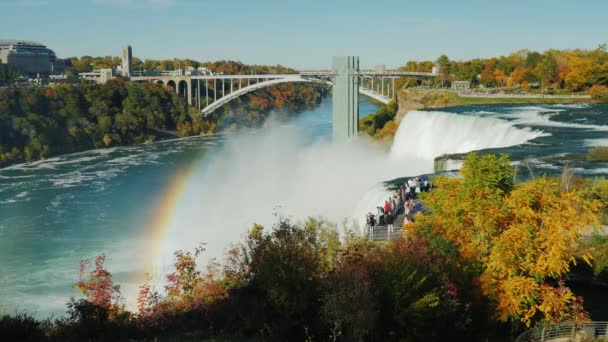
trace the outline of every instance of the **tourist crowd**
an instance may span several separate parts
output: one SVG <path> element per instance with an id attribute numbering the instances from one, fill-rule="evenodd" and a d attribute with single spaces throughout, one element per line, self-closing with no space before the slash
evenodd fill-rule
<path id="1" fill-rule="evenodd" d="M 418 199 L 421 192 L 431 191 L 431 181 L 426 177 L 421 177 L 411 178 L 399 186 L 395 194 L 387 199 L 382 206 L 377 206 L 377 211 L 375 215 L 370 211 L 367 215 L 367 228 L 370 232 L 374 226 L 386 226 L 389 236 L 394 230 L 394 223 L 401 214 L 403 216 L 403 225 L 414 221 L 414 214 L 421 211 L 422 207 Z"/>

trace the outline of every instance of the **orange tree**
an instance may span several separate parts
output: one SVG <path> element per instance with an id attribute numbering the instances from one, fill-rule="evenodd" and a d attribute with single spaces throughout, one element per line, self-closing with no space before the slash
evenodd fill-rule
<path id="1" fill-rule="evenodd" d="M 79 281 L 73 286 L 80 290 L 87 300 L 92 304 L 108 311 L 111 316 L 124 311 L 124 306 L 121 299 L 120 286 L 114 283 L 111 273 L 104 267 L 105 259 L 105 255 L 101 254 L 95 258 L 94 269 L 88 271 L 90 264 L 90 259 L 82 260 L 80 264 Z"/>
<path id="2" fill-rule="evenodd" d="M 561 190 L 557 180 L 544 178 L 520 184 L 514 184 L 514 171 L 506 156 L 480 155 L 473 153 L 466 157 L 460 178 L 437 177 L 434 182 L 436 190 L 424 195 L 423 199 L 433 214 L 418 217 L 416 230 L 427 230 L 449 241 L 457 248 L 460 257 L 476 275 L 477 289 L 491 301 L 496 318 L 502 321 L 519 321 L 527 325 L 540 321 L 580 320 L 586 317 L 574 295 L 560 280 L 568 273 L 577 256 L 589 261 L 589 255 L 577 255 L 577 247 L 580 237 L 579 228 L 597 223 L 595 204 L 585 199 L 576 189 L 568 192 Z"/>

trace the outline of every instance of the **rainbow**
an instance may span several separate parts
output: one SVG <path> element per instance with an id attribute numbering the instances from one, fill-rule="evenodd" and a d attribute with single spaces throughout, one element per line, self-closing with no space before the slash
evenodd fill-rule
<path id="1" fill-rule="evenodd" d="M 146 273 L 153 274 L 156 268 L 163 260 L 160 260 L 169 246 L 167 246 L 171 231 L 172 224 L 176 219 L 175 215 L 186 186 L 197 169 L 199 158 L 195 158 L 190 164 L 179 169 L 173 173 L 168 182 L 154 209 L 152 217 L 149 220 L 148 227 L 145 231 L 145 238 L 148 242 L 145 247 L 144 258 L 146 265 L 146 272 L 142 272 L 141 284 L 148 279 Z"/>

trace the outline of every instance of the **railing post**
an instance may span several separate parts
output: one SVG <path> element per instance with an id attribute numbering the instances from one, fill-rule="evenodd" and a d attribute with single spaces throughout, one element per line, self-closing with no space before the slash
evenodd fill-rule
<path id="1" fill-rule="evenodd" d="M 576 330 L 576 323 L 573 323 L 571 333 L 571 341 L 574 341 Z"/>
<path id="2" fill-rule="evenodd" d="M 542 328 L 541 335 L 541 342 L 545 342 L 545 328 L 547 327 L 543 326 Z"/>

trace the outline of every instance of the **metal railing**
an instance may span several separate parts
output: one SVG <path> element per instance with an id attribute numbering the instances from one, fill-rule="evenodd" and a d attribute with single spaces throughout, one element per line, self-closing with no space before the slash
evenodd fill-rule
<path id="1" fill-rule="evenodd" d="M 608 329 L 608 322 L 602 321 L 600 322 L 592 322 L 582 323 L 568 322 L 555 324 L 551 324 L 546 326 L 534 328 L 527 331 L 520 335 L 515 341 L 518 342 L 529 342 L 572 341 L 596 341 L 600 340 L 608 341 L 608 337 L 607 333 Z"/>
<path id="2" fill-rule="evenodd" d="M 368 239 L 373 240 L 392 240 L 397 238 L 402 235 L 403 230 L 401 226 L 395 226 L 392 232 L 388 232 L 388 226 L 374 226 L 372 227 L 366 226 L 366 235 Z"/>

